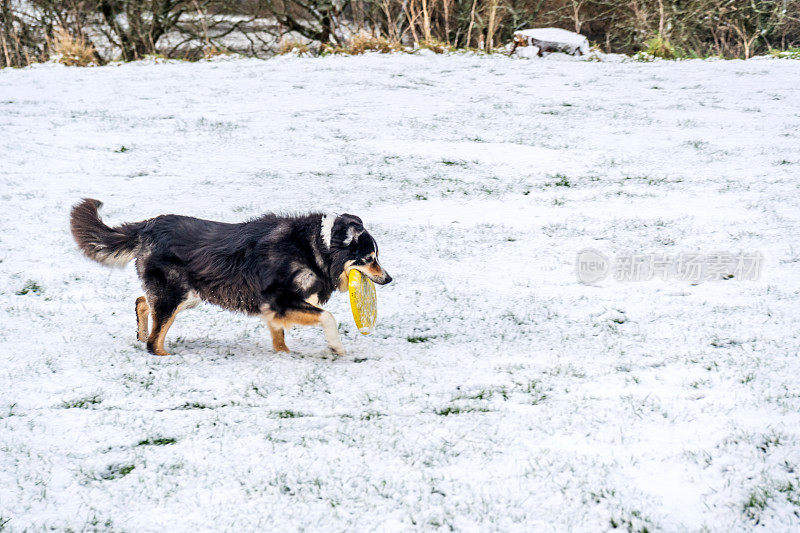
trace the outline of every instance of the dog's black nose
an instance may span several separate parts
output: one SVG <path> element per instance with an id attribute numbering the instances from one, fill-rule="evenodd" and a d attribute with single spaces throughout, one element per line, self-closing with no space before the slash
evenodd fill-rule
<path id="1" fill-rule="evenodd" d="M 385 280 L 383 284 L 387 284 L 391 282 L 393 278 L 387 273 L 384 278 Z"/>

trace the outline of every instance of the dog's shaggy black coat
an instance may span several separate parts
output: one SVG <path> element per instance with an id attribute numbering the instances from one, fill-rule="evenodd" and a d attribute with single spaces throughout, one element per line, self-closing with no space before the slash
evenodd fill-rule
<path id="1" fill-rule="evenodd" d="M 377 263 L 377 244 L 363 226 L 360 218 L 347 214 L 331 217 L 328 229 L 322 213 L 293 216 L 266 215 L 244 223 L 224 223 L 177 215 L 164 215 L 140 222 L 126 223 L 111 229 L 101 219 L 98 212 L 102 202 L 92 199 L 85 199 L 73 208 L 71 216 L 72 233 L 81 250 L 90 258 L 107 265 L 123 264 L 135 258 L 137 272 L 142 281 L 154 323 L 154 332 L 166 323 L 192 295 L 229 310 L 263 316 L 267 311 L 279 320 L 290 312 L 321 313 L 321 309 L 307 300 L 315 298 L 320 304 L 327 302 L 334 290 L 344 290 L 346 269 L 357 267 L 379 285 L 390 282 L 391 278 Z M 152 336 L 147 347 L 154 351 Z"/>

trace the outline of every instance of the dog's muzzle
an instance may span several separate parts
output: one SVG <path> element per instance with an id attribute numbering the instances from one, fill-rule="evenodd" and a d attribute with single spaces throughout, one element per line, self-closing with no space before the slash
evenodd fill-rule
<path id="1" fill-rule="evenodd" d="M 361 272 L 368 278 L 375 283 L 381 285 L 385 285 L 391 282 L 393 279 L 377 262 L 374 266 L 364 267 L 353 267 Z"/>
<path id="2" fill-rule="evenodd" d="M 374 282 L 378 284 L 383 285 L 387 284 L 391 282 L 393 278 L 386 272 L 384 270 L 382 278 L 371 278 Z"/>

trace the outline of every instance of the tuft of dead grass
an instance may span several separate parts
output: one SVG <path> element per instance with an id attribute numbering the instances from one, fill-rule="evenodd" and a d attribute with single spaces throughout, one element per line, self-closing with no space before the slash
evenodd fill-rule
<path id="1" fill-rule="evenodd" d="M 437 54 L 442 54 L 447 52 L 451 52 L 455 50 L 455 48 L 447 43 L 436 39 L 430 39 L 426 40 L 419 41 L 418 46 L 421 49 L 427 49 L 432 51 Z"/>
<path id="2" fill-rule="evenodd" d="M 299 41 L 293 40 L 285 40 L 280 43 L 280 47 L 278 53 L 282 55 L 289 54 L 293 53 L 299 55 L 308 55 L 310 52 L 309 46 L 305 43 Z"/>
<path id="3" fill-rule="evenodd" d="M 405 51 L 404 47 L 398 42 L 382 37 L 378 37 L 363 33 L 354 35 L 344 46 L 323 45 L 320 50 L 321 55 L 337 54 L 348 55 L 360 55 L 368 52 L 389 53 Z"/>
<path id="4" fill-rule="evenodd" d="M 353 55 L 357 55 L 372 51 L 382 53 L 389 53 L 403 51 L 403 46 L 399 43 L 388 40 L 384 37 L 377 37 L 362 33 L 353 36 L 345 48 L 345 52 Z"/>
<path id="5" fill-rule="evenodd" d="M 84 67 L 96 64 L 96 58 L 97 56 L 95 48 L 82 36 L 75 37 L 66 30 L 61 28 L 55 31 L 52 42 L 52 48 L 60 63 L 69 66 L 77 66 Z"/>
<path id="6" fill-rule="evenodd" d="M 203 47 L 203 59 L 207 59 L 206 60 L 221 56 L 227 56 L 232 55 L 230 51 L 213 45 Z"/>

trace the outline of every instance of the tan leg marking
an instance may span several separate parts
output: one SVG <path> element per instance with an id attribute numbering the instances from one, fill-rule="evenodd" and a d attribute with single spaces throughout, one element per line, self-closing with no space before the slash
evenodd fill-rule
<path id="1" fill-rule="evenodd" d="M 322 310 L 319 312 L 295 311 L 288 312 L 282 320 L 285 326 L 294 325 L 315 325 L 319 324 L 322 326 L 327 343 L 330 349 L 337 355 L 345 355 L 345 350 L 339 335 L 336 320 L 330 312 Z"/>
<path id="2" fill-rule="evenodd" d="M 285 334 L 283 321 L 276 320 L 275 313 L 270 310 L 265 305 L 262 309 L 261 318 L 265 321 L 271 333 L 273 348 L 276 352 L 289 352 L 289 350 L 285 343 Z"/>
<path id="3" fill-rule="evenodd" d="M 162 324 L 154 324 L 154 328 L 149 337 L 148 342 L 148 348 L 152 348 L 152 353 L 159 356 L 163 356 L 172 355 L 164 349 L 165 336 L 174 321 L 179 310 L 177 310 Z"/>
<path id="4" fill-rule="evenodd" d="M 277 348 L 275 337 L 275 330 L 280 330 L 280 338 L 283 339 L 283 329 L 298 325 L 306 326 L 321 325 L 323 329 L 328 346 L 336 355 L 343 355 L 346 353 L 338 332 L 336 321 L 332 314 L 328 311 L 320 310 L 319 312 L 305 311 L 288 311 L 284 317 L 277 317 L 274 312 L 269 312 L 262 315 L 269 325 L 273 338 L 273 345 L 277 351 L 284 351 Z"/>
<path id="5" fill-rule="evenodd" d="M 149 327 L 148 323 L 149 315 L 149 308 L 145 296 L 141 296 L 136 299 L 137 332 L 137 339 L 142 342 L 146 342 L 148 339 L 148 331 Z"/>
<path id="6" fill-rule="evenodd" d="M 277 317 L 273 319 L 274 322 L 283 324 L 284 327 L 290 327 L 294 325 L 302 325 L 307 326 L 319 324 L 320 322 L 321 312 L 299 311 L 288 311 L 284 317 Z"/>
<path id="7" fill-rule="evenodd" d="M 164 349 L 164 343 L 167 332 L 173 323 L 178 313 L 185 309 L 198 305 L 193 299 L 188 299 L 183 301 L 168 319 L 161 324 L 157 324 L 154 317 L 153 329 L 147 341 L 148 349 L 152 348 L 152 352 L 156 355 L 163 356 L 172 355 Z"/>
<path id="8" fill-rule="evenodd" d="M 273 349 L 277 352 L 289 352 L 289 350 L 285 343 L 285 334 L 284 329 L 281 325 L 275 324 L 268 322 L 268 326 L 272 337 Z"/>

